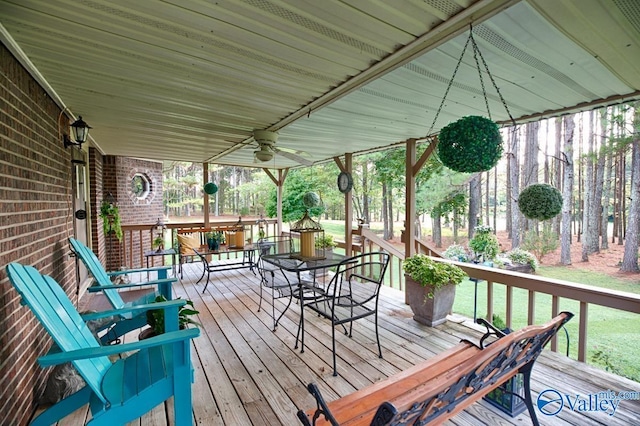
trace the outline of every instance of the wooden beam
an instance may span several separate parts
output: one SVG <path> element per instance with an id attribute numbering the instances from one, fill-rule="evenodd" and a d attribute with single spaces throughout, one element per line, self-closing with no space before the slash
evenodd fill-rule
<path id="1" fill-rule="evenodd" d="M 406 182 L 406 190 L 405 235 L 405 257 L 409 257 L 415 254 L 415 208 L 415 181 L 414 164 L 416 164 L 416 148 L 417 144 L 416 139 L 408 139 L 406 145 L 406 158 L 405 162 Z"/>
<path id="2" fill-rule="evenodd" d="M 438 143 L 437 137 L 434 137 L 429 145 L 425 151 L 417 161 L 413 167 L 413 176 L 415 177 L 433 153 Z"/>

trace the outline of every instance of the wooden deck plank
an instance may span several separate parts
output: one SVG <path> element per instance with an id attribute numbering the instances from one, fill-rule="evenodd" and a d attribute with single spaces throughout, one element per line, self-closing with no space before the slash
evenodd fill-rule
<path id="1" fill-rule="evenodd" d="M 316 405 L 305 386 L 312 381 L 318 384 L 327 399 L 332 400 L 417 363 L 457 344 L 462 337 L 476 342 L 481 334 L 477 325 L 471 328 L 455 319 L 435 328 L 429 328 L 415 322 L 401 292 L 383 287 L 380 302 L 380 331 L 383 359 L 377 357 L 373 319 L 361 320 L 355 323 L 352 338 L 337 332 L 339 377 L 332 377 L 331 354 L 331 329 L 326 321 L 308 317 L 305 353 L 293 349 L 301 307 L 294 304 L 286 312 L 276 330 L 272 332 L 271 303 L 276 303 L 277 310 L 284 309 L 286 298 L 272 301 L 270 293 L 266 294 L 259 312 L 260 291 L 258 278 L 249 270 L 236 270 L 214 273 L 206 292 L 202 294 L 204 283 L 194 284 L 202 272 L 198 264 L 185 265 L 185 278 L 175 285 L 175 295 L 192 299 L 200 313 L 199 320 L 203 325 L 201 336 L 193 342 L 193 359 L 196 381 L 193 387 L 193 407 L 196 424 L 240 426 L 251 425 L 298 425 L 295 413 L 298 408 L 308 409 Z M 594 367 L 571 360 L 561 355 L 544 351 L 537 363 L 532 376 L 534 402 L 540 392 L 549 388 L 571 395 L 611 390 L 640 392 L 640 384 L 602 371 Z M 620 425 L 637 424 L 640 417 L 640 400 L 622 401 L 615 416 L 564 409 L 555 417 L 538 416 L 543 425 Z M 530 424 L 528 412 L 513 418 L 480 401 L 444 424 L 453 425 L 517 425 Z M 147 416 L 161 424 L 163 418 L 172 420 L 172 401 L 154 410 Z M 71 425 L 82 424 L 88 411 L 83 408 L 67 419 Z M 131 425 L 149 424 L 146 418 Z"/>

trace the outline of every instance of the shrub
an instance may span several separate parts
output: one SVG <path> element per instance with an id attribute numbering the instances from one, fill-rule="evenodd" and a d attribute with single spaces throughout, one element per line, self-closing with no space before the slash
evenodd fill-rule
<path id="1" fill-rule="evenodd" d="M 524 189 L 520 195 L 518 201 L 518 205 L 520 210 L 524 216 L 530 219 L 546 220 L 554 217 L 561 213 L 563 201 L 561 193 L 557 189 L 550 185 L 546 184 L 533 184 Z"/>
<path id="2" fill-rule="evenodd" d="M 531 252 L 535 255 L 538 261 L 542 264 L 542 258 L 547 254 L 556 250 L 559 244 L 557 235 L 552 231 L 550 227 L 545 227 L 541 233 L 534 230 L 531 230 L 526 233 L 522 244 L 522 248 Z"/>

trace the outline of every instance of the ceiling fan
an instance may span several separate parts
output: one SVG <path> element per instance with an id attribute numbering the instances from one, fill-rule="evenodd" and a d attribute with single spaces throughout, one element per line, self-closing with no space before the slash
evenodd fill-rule
<path id="1" fill-rule="evenodd" d="M 265 130 L 253 130 L 253 136 L 255 141 L 258 145 L 258 149 L 254 151 L 254 162 L 267 162 L 273 159 L 275 154 L 279 154 L 298 163 L 309 166 L 314 163 L 309 158 L 309 154 L 303 151 L 289 148 L 277 147 L 276 144 L 278 137 L 278 133 L 276 132 Z"/>

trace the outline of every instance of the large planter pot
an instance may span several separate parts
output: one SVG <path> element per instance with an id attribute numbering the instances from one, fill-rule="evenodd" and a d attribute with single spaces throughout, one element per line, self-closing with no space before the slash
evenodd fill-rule
<path id="1" fill-rule="evenodd" d="M 455 293 L 456 285 L 451 284 L 443 287 L 436 291 L 433 298 L 427 298 L 426 296 L 432 288 L 428 287 L 423 287 L 405 274 L 405 279 L 407 299 L 414 314 L 413 319 L 422 324 L 432 327 L 442 324 L 446 321 L 446 316 L 451 313 L 455 297 Z"/>

